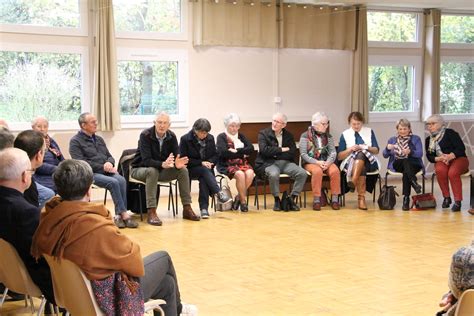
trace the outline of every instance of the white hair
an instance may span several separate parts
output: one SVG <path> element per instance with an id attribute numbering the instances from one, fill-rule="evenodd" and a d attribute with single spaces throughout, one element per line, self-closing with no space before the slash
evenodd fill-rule
<path id="1" fill-rule="evenodd" d="M 439 123 L 443 126 L 445 126 L 445 121 L 443 117 L 439 114 L 434 114 L 430 116 L 426 119 L 426 122 L 434 122 Z"/>
<path id="2" fill-rule="evenodd" d="M 20 149 L 16 148 L 7 148 L 0 151 L 0 180 L 13 180 L 20 179 L 23 172 L 24 172 L 31 167 L 31 163 L 26 152 Z"/>
<path id="3" fill-rule="evenodd" d="M 49 121 L 43 116 L 37 116 L 39 117 L 35 117 L 31 122 L 32 129 L 35 125 L 36 125 L 41 121 L 45 121 L 49 127 Z"/>
<path id="4" fill-rule="evenodd" d="M 155 115 L 155 120 L 154 118 L 155 122 L 160 116 L 166 116 L 170 122 L 170 117 L 168 113 L 165 111 L 158 111 Z"/>
<path id="5" fill-rule="evenodd" d="M 277 119 L 275 118 L 280 117 L 285 124 L 287 123 L 288 119 L 286 115 L 280 112 L 275 113 L 272 117 L 272 120 Z"/>
<path id="6" fill-rule="evenodd" d="M 317 112 L 313 114 L 311 121 L 313 126 L 319 123 L 325 119 L 325 120 L 329 121 L 329 119 L 327 115 L 323 112 Z"/>
<path id="7" fill-rule="evenodd" d="M 239 116 L 235 113 L 231 113 L 224 117 L 224 126 L 227 128 L 230 124 L 234 123 L 237 124 L 241 124 L 241 121 Z"/>

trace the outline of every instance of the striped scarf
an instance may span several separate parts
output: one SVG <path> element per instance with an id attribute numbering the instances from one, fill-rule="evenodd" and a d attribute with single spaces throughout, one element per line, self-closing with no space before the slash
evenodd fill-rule
<path id="1" fill-rule="evenodd" d="M 45 147 L 57 157 L 60 157 L 62 155 L 59 149 L 51 146 L 51 141 L 49 136 L 48 134 L 45 138 L 44 136 L 45 146 Z"/>
<path id="2" fill-rule="evenodd" d="M 353 165 L 355 161 L 356 155 L 357 157 L 358 152 L 353 152 L 349 157 L 349 158 L 346 164 L 347 168 L 346 169 L 346 177 L 348 182 L 350 182 L 352 178 L 352 173 Z M 365 150 L 365 149 L 361 151 L 367 158 L 368 159 L 370 164 L 372 164 L 376 161 L 376 157 L 371 153 L 367 150 Z"/>
<path id="3" fill-rule="evenodd" d="M 443 137 L 445 133 L 446 127 L 442 127 L 440 131 L 432 133 L 431 132 L 429 143 L 428 152 L 437 154 L 435 155 L 438 156 L 439 156 L 443 154 L 441 149 L 439 145 L 439 142 Z"/>
<path id="4" fill-rule="evenodd" d="M 403 150 L 409 149 L 409 144 L 411 137 L 411 133 L 410 135 L 404 136 L 399 136 L 397 137 L 397 141 L 394 147 L 394 150 L 396 159 L 404 159 L 408 157 L 408 155 L 404 154 Z"/>

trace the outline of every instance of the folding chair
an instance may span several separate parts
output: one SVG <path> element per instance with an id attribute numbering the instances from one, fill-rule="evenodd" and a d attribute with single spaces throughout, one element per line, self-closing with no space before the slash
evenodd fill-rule
<path id="1" fill-rule="evenodd" d="M 388 169 L 387 170 L 385 177 L 385 184 L 386 182 L 387 184 L 389 175 L 392 176 L 398 176 L 402 177 L 403 175 L 403 173 L 396 172 Z M 416 173 L 416 177 L 421 176 L 422 180 L 422 193 L 425 193 L 425 175 L 422 169 L 420 171 Z"/>

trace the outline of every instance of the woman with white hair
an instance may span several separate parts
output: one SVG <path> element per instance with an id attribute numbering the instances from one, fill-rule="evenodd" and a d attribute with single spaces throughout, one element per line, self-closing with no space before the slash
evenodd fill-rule
<path id="1" fill-rule="evenodd" d="M 465 146 L 461 138 L 457 132 L 452 129 L 446 127 L 443 117 L 438 113 L 427 118 L 426 125 L 428 131 L 430 135 L 425 139 L 425 147 L 427 159 L 432 163 L 434 163 L 434 167 L 439 185 L 444 199 L 442 204 L 442 208 L 449 208 L 452 202 L 449 189 L 449 183 L 453 191 L 454 201 L 455 201 L 451 209 L 454 213 L 461 210 L 461 202 L 463 198 L 462 193 L 462 182 L 460 176 L 468 171 L 469 163 L 466 154 Z"/>
<path id="2" fill-rule="evenodd" d="M 331 206 L 333 210 L 340 210 L 339 199 L 339 194 L 341 193 L 340 184 L 340 172 L 338 167 L 334 164 L 337 154 L 332 135 L 327 132 L 329 124 L 329 120 L 326 114 L 322 112 L 316 112 L 312 117 L 312 125 L 301 135 L 299 145 L 302 162 L 302 166 L 310 173 L 312 177 L 311 181 L 313 196 L 313 210 L 320 211 L 321 207 L 327 205 L 327 200 L 325 196 L 322 197 L 322 179 L 324 174 L 329 176 L 330 180 L 331 198 Z"/>
<path id="3" fill-rule="evenodd" d="M 248 212 L 247 197 L 247 191 L 253 181 L 255 174 L 253 169 L 247 159 L 254 150 L 252 143 L 242 134 L 238 132 L 241 124 L 240 118 L 236 113 L 231 113 L 224 118 L 225 131 L 217 136 L 217 149 L 218 157 L 217 168 L 218 172 L 227 176 L 231 179 L 235 177 L 238 194 L 234 197 L 233 209 L 236 210 L 240 207 L 241 212 Z"/>

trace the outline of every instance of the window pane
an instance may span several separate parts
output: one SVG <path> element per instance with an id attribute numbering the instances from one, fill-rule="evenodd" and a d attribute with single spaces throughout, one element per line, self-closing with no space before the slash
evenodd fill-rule
<path id="1" fill-rule="evenodd" d="M 464 16 L 442 15 L 441 20 L 441 43 L 474 43 L 474 16 Z"/>
<path id="2" fill-rule="evenodd" d="M 369 112 L 376 112 L 405 111 L 411 111 L 412 107 L 411 103 L 412 99 L 413 83 L 413 66 L 369 66 Z"/>
<path id="3" fill-rule="evenodd" d="M 445 62 L 441 64 L 440 85 L 440 113 L 449 114 L 474 113 L 474 87 L 473 83 L 474 77 L 474 63 Z"/>
<path id="4" fill-rule="evenodd" d="M 140 0 L 136 1 L 124 0 L 114 0 L 114 10 L 115 26 L 117 31 L 142 31 L 149 32 L 172 33 L 179 33 L 181 30 L 181 5 L 180 0 Z"/>
<path id="5" fill-rule="evenodd" d="M 0 0 L 0 23 L 7 24 L 18 24 L 55 27 L 79 27 L 80 23 L 79 0 L 64 0 L 60 1 L 54 0 Z"/>
<path id="6" fill-rule="evenodd" d="M 417 42 L 417 13 L 405 13 L 379 12 L 369 11 L 367 15 L 368 41 L 407 42 Z"/>
<path id="7" fill-rule="evenodd" d="M 169 62 L 153 61 L 120 61 L 118 64 L 118 71 L 119 82 L 121 111 L 122 115 L 152 115 L 161 110 L 166 111 L 170 114 L 178 114 L 178 84 L 177 80 L 178 62 L 174 61 Z"/>
<path id="8" fill-rule="evenodd" d="M 45 116 L 52 121 L 60 121 L 75 120 L 81 112 L 81 55 L 77 54 L 20 52 L 0 51 L 0 58 L 0 97 L 0 116 L 11 122 L 27 122 L 39 115 Z"/>

